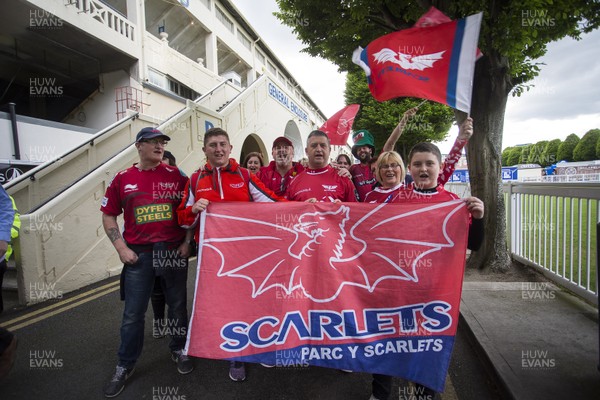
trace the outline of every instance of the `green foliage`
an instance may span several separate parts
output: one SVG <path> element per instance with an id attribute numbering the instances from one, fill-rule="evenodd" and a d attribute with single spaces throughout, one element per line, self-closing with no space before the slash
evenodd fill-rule
<path id="1" fill-rule="evenodd" d="M 596 159 L 596 149 L 598 141 L 600 137 L 600 129 L 591 129 L 584 135 L 576 146 L 573 151 L 573 157 L 574 161 L 588 161 Z"/>
<path id="2" fill-rule="evenodd" d="M 515 148 L 513 147 L 506 147 L 502 152 L 501 156 L 502 162 L 502 166 L 510 166 L 510 164 L 508 164 L 508 160 L 511 153 Z"/>
<path id="3" fill-rule="evenodd" d="M 529 154 L 530 154 L 533 147 L 533 145 L 531 144 L 529 145 L 523 146 L 522 149 L 520 157 L 518 161 L 518 164 L 527 164 L 529 159 Z"/>
<path id="4" fill-rule="evenodd" d="M 599 139 L 596 144 L 596 149 L 595 147 L 596 153 L 596 158 L 594 159 L 600 159 L 600 139 Z M 594 129 L 597 130 L 599 129 Z"/>
<path id="5" fill-rule="evenodd" d="M 332 61 L 343 71 L 363 71 L 351 62 L 352 53 L 359 46 L 365 47 L 373 40 L 385 34 L 412 26 L 421 15 L 433 4 L 453 20 L 483 11 L 483 16 L 478 46 L 484 55 L 476 64 L 473 82 L 473 107 L 471 111 L 476 133 L 469 143 L 469 147 L 479 147 L 467 155 L 474 170 L 471 176 L 471 191 L 485 202 L 493 212 L 485 215 L 493 222 L 486 225 L 485 251 L 475 252 L 468 261 L 473 267 L 503 270 L 507 268 L 508 256 L 505 245 L 504 230 L 495 228 L 503 226 L 502 206 L 499 200 L 501 177 L 497 172 L 500 162 L 496 149 L 501 147 L 503 123 L 507 98 L 510 93 L 520 95 L 526 88 L 526 84 L 537 75 L 540 69 L 536 60 L 547 52 L 547 43 L 569 36 L 579 38 L 581 34 L 596 29 L 600 24 L 600 0 L 524 0 L 520 1 L 456 0 L 435 1 L 383 0 L 276 0 L 281 11 L 274 14 L 285 24 L 291 27 L 296 35 L 306 46 L 303 52 Z M 380 118 L 396 116 L 387 109 Z"/>
<path id="6" fill-rule="evenodd" d="M 490 2 L 486 0 L 452 0 L 441 2 L 420 1 L 356 0 L 276 0 L 281 11 L 274 14 L 285 24 L 291 27 L 296 35 L 307 47 L 303 50 L 313 56 L 320 56 L 333 62 L 345 71 L 358 69 L 351 61 L 352 51 L 359 46 L 364 47 L 374 39 L 393 31 L 410 27 L 433 4 L 452 19 L 463 17 L 483 11 L 484 15 L 481 28 L 479 45 L 485 57 L 494 58 L 494 65 L 500 63 L 505 70 L 507 80 L 511 81 L 515 95 L 520 95 L 526 87 L 525 83 L 538 75 L 540 65 L 534 61 L 545 54 L 547 43 L 569 36 L 576 38 L 582 33 L 591 31 L 600 25 L 600 3 L 596 0 L 555 0 L 551 1 L 527 0 L 518 2 L 506 1 Z"/>
<path id="7" fill-rule="evenodd" d="M 509 153 L 507 161 L 507 166 L 513 166 L 519 164 L 519 161 L 521 157 L 521 154 L 524 148 L 523 146 L 517 146 L 519 147 L 514 147 L 510 153 Z"/>
<path id="8" fill-rule="evenodd" d="M 353 130 L 366 129 L 372 133 L 375 139 L 375 146 L 378 151 L 382 148 L 387 139 L 402 117 L 405 111 L 420 104 L 423 100 L 412 98 L 401 98 L 379 103 L 372 97 L 365 78 L 364 73 L 351 72 L 347 75 L 345 95 L 346 104 L 356 103 L 361 104 L 361 109 L 355 119 L 353 126 Z M 415 144 L 422 141 L 435 142 L 445 139 L 453 121 L 454 116 L 451 108 L 434 102 L 426 102 L 420 106 L 417 114 L 410 119 L 404 129 L 400 138 L 396 144 L 395 148 L 405 160 L 410 149 Z"/>
<path id="9" fill-rule="evenodd" d="M 580 139 L 576 134 L 570 134 L 559 146 L 557 155 L 558 157 L 558 161 L 574 161 L 573 152 L 578 143 L 579 143 Z"/>
<path id="10" fill-rule="evenodd" d="M 563 142 L 559 139 L 555 139 L 550 141 L 546 145 L 542 154 L 542 158 L 545 164 L 542 166 L 549 166 L 558 162 L 559 161 L 558 154 L 559 145 Z"/>
<path id="11" fill-rule="evenodd" d="M 541 141 L 532 145 L 527 161 L 527 163 L 536 164 L 538 164 L 542 166 L 546 166 L 548 165 L 544 165 L 544 161 L 542 157 L 543 150 L 544 150 L 548 141 Z"/>

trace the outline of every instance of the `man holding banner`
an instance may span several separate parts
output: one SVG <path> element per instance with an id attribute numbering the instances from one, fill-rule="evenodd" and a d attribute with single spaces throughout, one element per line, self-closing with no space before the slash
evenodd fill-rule
<path id="1" fill-rule="evenodd" d="M 194 214 L 204 210 L 200 227 L 199 268 L 194 311 L 185 351 L 193 356 L 249 362 L 344 369 L 405 378 L 437 392 L 443 391 L 457 328 L 470 214 L 476 219 L 484 216 L 481 202 L 457 200 L 436 189 L 440 160 L 436 168 L 427 151 L 421 151 L 412 158 L 411 171 L 423 193 L 403 190 L 402 195 L 425 200 L 392 205 L 385 201 L 380 204 L 352 203 L 354 191 L 351 181 L 341 179 L 329 165 L 330 144 L 326 132 L 312 131 L 307 142 L 308 170 L 298 175 L 288 187 L 287 198 L 297 202 L 275 204 L 219 203 L 205 211 L 207 202 L 187 202 Z M 412 87 L 449 90 L 448 97 L 432 99 L 463 109 L 465 105 L 462 88 L 457 89 L 454 81 L 428 85 L 443 73 L 464 77 L 460 62 L 448 59 L 449 52 L 437 47 L 420 59 L 407 59 L 404 49 L 389 49 L 387 41 L 369 47 L 359 58 L 369 68 L 371 81 L 384 81 L 384 87 L 370 87 L 378 100 L 411 94 L 387 92 L 394 84 L 386 86 L 387 78 L 405 77 Z M 462 23 L 432 29 L 444 39 L 471 29 Z M 383 169 L 388 171 L 397 167 L 390 162 Z M 452 46 L 453 41 L 444 40 L 440 46 Z"/>
<path id="2" fill-rule="evenodd" d="M 205 217 L 205 211 L 210 202 L 272 202 L 284 200 L 270 190 L 254 175 L 246 169 L 241 167 L 230 155 L 232 148 L 227 131 L 220 128 L 212 128 L 205 132 L 203 150 L 207 159 L 206 165 L 193 173 L 185 189 L 184 197 L 177 211 L 178 220 L 180 225 L 187 229 L 202 227 L 201 219 Z M 242 381 L 246 379 L 245 367 L 242 362 L 230 361 L 229 377 L 234 381 Z M 199 243 L 202 238 L 198 234 L 198 228 L 196 238 Z M 197 259 L 201 260 L 200 254 Z"/>
<path id="3" fill-rule="evenodd" d="M 438 180 L 441 173 L 441 154 L 437 146 L 430 143 L 419 143 L 412 148 L 409 157 L 409 168 L 416 182 L 407 187 L 402 186 L 405 170 L 402 160 L 397 152 L 383 152 L 377 160 L 376 179 L 382 185 L 367 195 L 366 201 L 380 203 L 433 203 L 457 200 L 459 196 L 445 190 Z M 467 249 L 478 250 L 483 240 L 483 226 L 484 206 L 482 201 L 475 197 L 470 197 L 463 200 L 466 204 L 472 218 L 469 228 L 468 244 Z M 392 376 L 380 374 L 373 374 L 372 393 L 371 400 L 389 400 L 392 384 Z M 415 390 L 416 399 L 434 399 L 437 392 L 417 382 Z M 463 125 L 469 137 L 472 133 L 472 126 L 469 122 Z"/>
<path id="4" fill-rule="evenodd" d="M 329 163 L 329 158 L 331 149 L 330 140 L 326 133 L 319 130 L 315 130 L 308 135 L 306 148 L 305 150 L 308 157 L 308 168 L 293 181 L 288 188 L 286 195 L 288 199 L 293 201 L 326 202 L 352 202 L 356 201 L 356 196 L 354 186 L 349 178 L 345 176 L 341 176 Z"/>

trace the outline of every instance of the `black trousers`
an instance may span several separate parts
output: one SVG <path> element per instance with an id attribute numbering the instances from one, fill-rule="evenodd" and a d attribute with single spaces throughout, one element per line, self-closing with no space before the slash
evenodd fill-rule
<path id="1" fill-rule="evenodd" d="M 4 328 L 0 327 L 0 355 L 4 352 L 9 345 L 13 339 L 14 335 L 10 332 Z"/>

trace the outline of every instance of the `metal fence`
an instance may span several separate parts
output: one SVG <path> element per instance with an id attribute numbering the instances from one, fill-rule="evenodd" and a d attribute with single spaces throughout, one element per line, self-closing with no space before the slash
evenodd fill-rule
<path id="1" fill-rule="evenodd" d="M 600 196 L 600 183 L 590 183 L 512 182 L 504 185 L 507 225 L 507 241 L 513 259 L 537 269 L 550 279 L 594 304 L 598 303 L 598 290 L 596 257 L 597 247 L 597 226 L 600 221 L 598 211 Z M 446 188 L 464 197 L 470 194 L 468 183 L 446 184 Z"/>
<path id="2" fill-rule="evenodd" d="M 548 175 L 537 177 L 526 177 L 518 181 L 525 182 L 561 182 L 559 183 L 568 182 L 600 182 L 600 173 L 590 173 L 586 174 L 570 174 L 552 175 Z"/>

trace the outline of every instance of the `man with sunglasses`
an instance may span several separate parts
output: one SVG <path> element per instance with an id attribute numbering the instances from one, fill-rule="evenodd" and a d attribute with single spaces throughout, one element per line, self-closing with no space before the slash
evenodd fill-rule
<path id="1" fill-rule="evenodd" d="M 178 224 L 176 210 L 188 180 L 178 168 L 162 163 L 165 147 L 170 138 L 158 129 L 146 127 L 137 134 L 135 144 L 140 160 L 129 168 L 117 174 L 107 188 L 101 207 L 104 229 L 124 265 L 121 275 L 121 297 L 125 302 L 121 330 L 121 342 L 118 352 L 119 360 L 114 374 L 105 389 L 105 397 L 116 397 L 124 388 L 126 379 L 132 374 L 143 347 L 145 315 L 156 277 L 162 277 L 168 309 L 168 325 L 172 338 L 169 345 L 172 360 L 176 362 L 179 373 L 184 374 L 191 373 L 194 367 L 192 362 L 183 352 L 187 334 L 188 317 L 187 308 L 187 264 L 193 232 L 181 228 Z M 124 222 L 123 235 L 117 223 L 117 216 L 123 214 Z"/>

